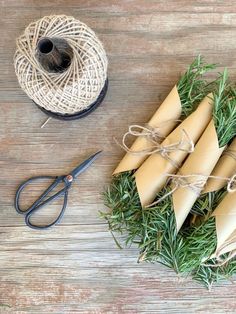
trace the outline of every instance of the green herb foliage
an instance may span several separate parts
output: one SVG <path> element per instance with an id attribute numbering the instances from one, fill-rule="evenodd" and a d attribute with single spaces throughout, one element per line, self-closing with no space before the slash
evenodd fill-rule
<path id="1" fill-rule="evenodd" d="M 218 82 L 218 88 L 214 92 L 214 101 L 213 118 L 216 129 L 217 134 L 220 148 L 229 143 L 231 139 L 235 137 L 236 133 L 236 91 L 229 85 L 228 80 L 228 73 L 225 68 L 224 73 L 220 75 Z"/>
<path id="2" fill-rule="evenodd" d="M 108 212 L 101 213 L 101 216 L 107 220 L 111 232 L 118 232 L 122 234 L 126 232 L 127 237 L 126 240 L 126 244 L 130 244 L 134 242 L 139 231 L 139 227 L 141 222 L 142 214 L 141 206 L 139 198 L 136 187 L 135 180 L 133 176 L 133 171 L 122 173 L 114 177 L 112 182 L 107 189 L 104 194 L 104 201 L 106 206 L 112 210 Z M 119 243 L 116 241 L 117 245 Z"/>
<path id="3" fill-rule="evenodd" d="M 158 253 L 158 257 L 159 261 L 166 266 L 174 269 L 176 273 L 180 273 L 184 272 L 188 273 L 196 266 L 192 266 L 192 261 L 189 261 L 188 255 L 188 251 L 186 247 L 186 242 L 185 240 L 187 237 L 195 228 L 190 225 L 192 225 L 193 217 L 190 215 L 179 233 L 177 235 L 175 216 L 172 206 L 171 195 L 168 198 L 156 205 L 153 210 L 157 213 L 157 218 L 159 222 L 159 227 L 162 231 L 161 248 Z M 225 194 L 225 189 L 221 189 L 223 190 L 218 193 L 208 193 L 200 197 L 195 203 L 193 207 L 192 212 L 195 217 L 194 225 L 201 225 L 202 220 L 204 214 L 204 218 L 211 213 Z M 151 250 L 147 248 L 147 252 Z M 165 191 L 168 191 L 167 187 Z M 161 204 L 164 203 L 164 206 Z M 154 255 L 157 255 L 155 252 Z"/>
<path id="4" fill-rule="evenodd" d="M 179 272 L 188 274 L 191 273 L 194 280 L 198 281 L 210 290 L 214 282 L 217 282 L 221 279 L 229 279 L 236 272 L 236 260 L 234 259 L 229 261 L 224 266 L 212 267 L 209 265 L 215 265 L 218 261 L 215 259 L 208 259 L 210 255 L 216 250 L 216 241 L 215 221 L 214 217 L 211 217 L 211 214 L 226 194 L 226 188 L 222 188 L 220 191 L 203 194 L 195 203 L 191 212 L 193 216 L 197 217 L 195 220 L 194 225 L 184 228 L 180 231 L 175 240 L 178 244 L 182 240 L 182 245 L 180 250 L 175 252 L 172 263 L 176 262 Z M 204 266 L 204 262 L 207 258 L 207 263 L 208 266 Z M 190 216 L 189 218 L 190 222 L 192 220 Z M 169 244 L 172 241 L 168 240 Z"/>
<path id="5" fill-rule="evenodd" d="M 177 84 L 177 87 L 181 102 L 182 108 L 182 117 L 186 117 L 195 110 L 197 105 L 210 91 L 212 87 L 212 83 L 210 84 L 203 78 L 204 74 L 214 69 L 216 64 L 209 64 L 205 63 L 203 57 L 199 55 L 192 63 L 184 74 L 179 80 Z"/>
<path id="6" fill-rule="evenodd" d="M 192 275 L 193 279 L 207 287 L 210 291 L 211 289 L 213 284 L 220 281 L 221 280 L 231 280 L 231 278 L 236 272 L 236 259 L 233 259 L 228 262 L 224 265 L 222 266 L 214 267 L 215 264 L 216 266 L 217 261 L 216 259 L 212 259 L 207 262 L 210 266 L 203 266 L 202 264 L 197 267 L 197 268 L 193 270 Z M 226 254 L 222 256 L 223 259 L 227 257 L 227 254 Z"/>
<path id="7" fill-rule="evenodd" d="M 226 194 L 226 188 L 223 188 L 218 191 L 211 192 L 202 194 L 197 200 L 191 210 L 191 214 L 195 216 L 199 216 L 204 217 L 204 219 L 205 221 L 208 217 L 216 207 Z"/>

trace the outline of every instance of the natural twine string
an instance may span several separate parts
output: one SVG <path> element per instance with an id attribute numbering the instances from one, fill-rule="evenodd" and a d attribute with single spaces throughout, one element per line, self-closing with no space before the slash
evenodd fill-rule
<path id="1" fill-rule="evenodd" d="M 232 250 L 225 259 L 220 256 L 223 254 L 225 248 L 232 244 L 234 244 L 236 241 L 236 235 L 232 237 L 231 237 L 226 241 L 225 241 L 223 245 L 217 249 L 217 251 L 213 255 L 206 259 L 206 261 L 213 258 L 216 258 L 217 262 L 218 263 L 213 264 L 213 265 L 209 263 L 202 263 L 203 266 L 212 267 L 219 267 L 223 266 L 231 260 L 236 256 L 236 249 Z"/>
<path id="2" fill-rule="evenodd" d="M 46 16 L 39 20 L 30 24 L 25 30 L 23 34 L 18 38 L 16 43 L 17 49 L 14 58 L 15 71 L 21 87 L 31 99 L 35 101 L 40 106 L 50 111 L 63 114 L 73 114 L 86 109 L 97 99 L 105 83 L 107 76 L 107 59 L 105 51 L 100 41 L 92 30 L 87 25 L 72 17 L 64 15 L 53 15 L 51 16 Z M 38 40 L 43 37 L 54 38 L 61 38 L 65 39 L 72 49 L 74 54 L 70 65 L 64 72 L 56 73 L 50 73 L 45 70 L 38 61 L 36 57 L 36 51 Z"/>
<path id="3" fill-rule="evenodd" d="M 165 138 L 161 132 L 161 128 L 165 126 L 167 125 L 165 124 L 180 122 L 182 121 L 177 119 L 174 120 L 172 119 L 161 122 L 158 126 L 154 127 L 150 126 L 149 124 L 145 124 L 145 126 L 137 125 L 139 124 L 130 125 L 127 132 L 123 135 L 122 141 L 122 145 L 115 139 L 116 143 L 123 149 L 127 152 L 136 155 L 150 155 L 159 151 L 160 144 Z M 133 151 L 135 150 L 130 149 L 126 143 L 129 136 L 132 136 L 138 138 L 146 138 L 149 142 L 153 144 L 154 145 L 147 147 L 149 148 Z"/>
<path id="4" fill-rule="evenodd" d="M 41 126 L 40 129 L 41 127 L 41 129 L 45 127 L 47 123 L 51 120 L 51 117 L 48 117 L 45 121 Z"/>
<path id="5" fill-rule="evenodd" d="M 235 174 L 231 177 L 227 177 L 210 175 L 192 174 L 188 175 L 174 174 L 166 174 L 166 176 L 170 178 L 173 187 L 170 191 L 166 193 L 156 201 L 145 207 L 148 208 L 158 204 L 167 198 L 168 196 L 173 194 L 177 189 L 182 188 L 188 188 L 195 192 L 197 196 L 199 196 L 205 184 L 208 179 L 225 180 L 227 183 L 227 191 L 231 193 L 236 191 L 236 174 Z M 197 179 L 191 182 L 187 180 L 192 178 L 197 178 Z"/>
<path id="6" fill-rule="evenodd" d="M 144 126 L 133 124 L 135 125 L 130 125 L 128 131 L 123 135 L 121 147 L 127 152 L 134 154 L 151 154 L 153 149 L 156 149 L 157 146 L 164 138 L 160 131 L 160 127 L 152 127 L 148 125 Z M 145 138 L 155 145 L 152 146 L 147 149 L 135 151 L 131 150 L 126 143 L 127 139 L 130 135 L 136 137 L 141 137 Z"/>
<path id="7" fill-rule="evenodd" d="M 219 257 L 218 258 L 218 263 L 210 266 L 213 267 L 218 267 L 223 266 L 231 260 L 236 256 L 236 250 L 234 250 L 230 252 L 228 256 L 224 259 L 223 259 Z"/>
<path id="8" fill-rule="evenodd" d="M 136 155 L 150 155 L 158 153 L 164 158 L 170 162 L 175 168 L 179 168 L 181 166 L 177 162 L 170 157 L 170 153 L 178 150 L 183 152 L 192 153 L 194 150 L 194 144 L 187 132 L 183 128 L 181 131 L 182 134 L 180 140 L 174 143 L 165 145 L 160 144 L 159 140 L 161 136 L 158 130 L 153 128 L 138 126 L 140 125 L 131 125 L 128 132 L 124 134 L 124 136 L 121 144 L 115 139 L 116 143 L 127 152 Z M 153 145 L 145 149 L 141 150 L 135 151 L 129 148 L 126 143 L 126 139 L 129 134 L 139 137 L 146 137 L 152 141 Z M 139 128 L 142 132 L 135 131 L 135 128 Z"/>

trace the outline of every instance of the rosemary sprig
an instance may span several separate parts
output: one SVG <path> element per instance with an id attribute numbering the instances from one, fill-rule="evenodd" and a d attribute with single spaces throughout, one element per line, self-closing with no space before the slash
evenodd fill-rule
<path id="1" fill-rule="evenodd" d="M 197 227 L 193 227 L 193 229 L 189 235 L 186 239 L 186 244 L 185 248 L 188 256 L 188 260 L 186 268 L 183 272 L 191 271 L 196 268 L 207 258 L 215 251 L 217 243 L 215 220 L 215 217 L 211 217 Z"/>
<path id="2" fill-rule="evenodd" d="M 156 225 L 159 229 L 159 233 L 163 236 L 156 240 L 159 246 L 159 251 L 149 248 L 150 244 L 147 243 L 148 247 L 146 247 L 146 260 L 151 261 L 158 261 L 168 267 L 174 269 L 176 273 L 190 273 L 195 268 L 199 266 L 202 256 L 194 257 L 194 261 L 189 259 L 189 250 L 192 250 L 192 247 L 197 246 L 195 242 L 191 244 L 191 249 L 187 248 L 186 238 L 190 241 L 195 239 L 195 235 L 193 231 L 197 232 L 196 226 L 198 226 L 202 232 L 203 239 L 201 239 L 202 247 L 198 249 L 203 252 L 209 238 L 205 236 L 205 230 L 202 229 L 202 224 L 203 214 L 206 220 L 206 215 L 210 215 L 222 199 L 226 192 L 223 188 L 219 193 L 209 193 L 199 198 L 193 207 L 193 212 L 202 218 L 198 220 L 198 223 L 194 222 L 194 226 L 191 226 L 191 216 L 189 216 L 187 221 L 178 234 L 176 228 L 175 216 L 174 211 L 167 208 L 171 201 L 171 196 L 168 196 L 169 200 L 165 199 L 164 206 L 160 203 L 158 204 L 152 209 L 153 213 L 156 217 L 151 219 L 157 220 Z M 165 192 L 163 190 L 162 193 L 167 193 L 170 189 L 165 188 Z M 154 240 L 154 236 L 149 236 L 150 240 L 148 241 Z M 155 247 L 155 243 L 153 243 L 151 247 Z M 214 247 L 209 248 L 210 252 Z M 206 227 L 210 227 L 208 223 Z"/>
<path id="3" fill-rule="evenodd" d="M 205 285 L 210 291 L 213 284 L 220 281 L 221 280 L 231 280 L 231 278 L 236 272 L 236 259 L 233 259 L 228 262 L 225 265 L 216 267 L 213 266 L 217 263 L 216 259 L 212 259 L 208 261 L 208 263 L 210 265 L 212 264 L 212 266 L 208 266 L 199 265 L 196 269 L 193 270 L 192 275 L 193 279 L 200 283 L 204 285 Z M 227 253 L 222 256 L 223 259 L 227 257 Z"/>
<path id="4" fill-rule="evenodd" d="M 220 266 L 215 266 L 218 262 L 216 258 L 208 258 L 216 249 L 217 243 L 215 220 L 215 217 L 211 217 L 200 226 L 194 229 L 192 233 L 187 237 L 186 242 L 186 247 L 185 247 L 188 257 L 188 261 L 184 271 L 191 271 L 194 279 L 199 282 L 205 285 L 210 290 L 214 282 L 217 282 L 221 279 L 225 279 L 230 280 L 232 276 L 236 274 L 236 259 L 234 258 L 230 260 L 224 265 Z M 226 258 L 229 253 L 222 255 L 222 259 Z M 207 266 L 203 264 L 207 257 Z"/>
<path id="5" fill-rule="evenodd" d="M 220 76 L 218 82 L 218 87 L 214 93 L 214 101 L 213 118 L 218 138 L 219 147 L 222 147 L 229 143 L 231 139 L 235 136 L 236 132 L 236 90 L 229 85 L 228 80 L 228 72 L 226 68 Z"/>
<path id="6" fill-rule="evenodd" d="M 173 269 L 174 269 L 177 274 L 183 270 L 179 268 L 184 266 L 186 261 L 186 254 L 183 229 L 180 234 L 177 234 L 175 215 L 172 206 L 172 196 L 170 195 L 162 201 L 156 204 L 154 207 L 143 210 L 143 217 L 142 232 L 143 236 L 140 244 L 142 260 L 153 262 L 157 261 L 166 266 Z M 158 193 L 157 199 L 161 197 L 170 191 L 170 187 L 165 187 L 162 191 Z"/>
<path id="7" fill-rule="evenodd" d="M 221 277 L 223 277 L 221 274 L 220 270 L 217 266 L 216 268 L 212 267 L 208 267 L 200 265 L 192 272 L 192 278 L 196 281 L 204 285 L 210 291 L 214 282 L 218 282 Z"/>
<path id="8" fill-rule="evenodd" d="M 210 217 L 211 214 L 227 193 L 226 188 L 222 188 L 221 190 L 202 195 L 195 203 L 192 210 L 193 214 L 200 218 L 191 228 L 187 227 L 182 229 L 175 239 L 178 244 L 182 240 L 182 245 L 179 251 L 175 253 L 172 263 L 176 262 L 179 273 L 192 273 L 193 279 L 206 286 L 210 290 L 213 284 L 218 281 L 224 279 L 230 280 L 232 276 L 236 273 L 236 259 L 229 260 L 225 265 L 216 267 L 217 259 L 208 259 L 206 264 L 210 266 L 205 266 L 202 263 L 206 257 L 210 256 L 216 249 L 216 242 L 215 221 L 214 217 Z M 226 259 L 227 254 L 221 257 Z"/>
<path id="9" fill-rule="evenodd" d="M 112 183 L 108 187 L 103 196 L 104 202 L 107 207 L 111 209 L 109 212 L 101 212 L 101 217 L 107 220 L 109 225 L 109 229 L 113 232 L 118 232 L 122 234 L 126 232 L 128 235 L 126 239 L 126 244 L 130 244 L 135 241 L 136 236 L 139 231 L 139 227 L 141 222 L 141 206 L 134 179 L 133 174 L 133 170 L 128 172 L 124 172 L 113 178 Z"/>
<path id="10" fill-rule="evenodd" d="M 225 187 L 217 191 L 211 192 L 203 194 L 199 197 L 192 208 L 190 213 L 194 216 L 199 216 L 204 217 L 205 220 L 208 217 L 206 216 L 212 213 L 212 212 L 220 202 L 226 194 L 226 189 Z"/>
<path id="11" fill-rule="evenodd" d="M 177 84 L 177 87 L 181 102 L 182 108 L 182 118 L 186 117 L 195 110 L 197 105 L 210 91 L 214 82 L 209 83 L 203 78 L 206 73 L 214 69 L 217 66 L 214 64 L 209 64 L 205 63 L 203 57 L 200 55 L 194 59 L 194 60 L 190 65 L 184 74 L 179 80 Z"/>

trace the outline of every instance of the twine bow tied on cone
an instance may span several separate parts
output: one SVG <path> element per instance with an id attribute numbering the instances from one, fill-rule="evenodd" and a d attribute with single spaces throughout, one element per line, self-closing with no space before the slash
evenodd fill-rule
<path id="1" fill-rule="evenodd" d="M 182 128 L 182 135 L 179 141 L 171 144 L 166 145 L 162 145 L 159 140 L 163 140 L 163 136 L 160 133 L 159 128 L 153 128 L 149 126 L 145 127 L 137 125 L 130 125 L 128 132 L 125 133 L 122 140 L 122 145 L 115 139 L 116 143 L 127 152 L 136 155 L 151 155 L 157 153 L 161 153 L 162 157 L 167 159 L 174 167 L 179 168 L 179 164 L 168 155 L 172 152 L 178 150 L 190 153 L 194 151 L 194 144 L 186 131 Z M 126 143 L 128 135 L 132 135 L 138 137 L 146 137 L 154 144 L 146 149 L 135 151 L 130 149 Z M 140 132 L 136 130 L 142 130 Z"/>
<path id="2" fill-rule="evenodd" d="M 129 136 L 140 137 L 144 137 L 151 141 L 154 144 L 160 143 L 164 138 L 160 131 L 160 127 L 155 127 L 155 128 L 148 125 L 144 126 L 138 125 L 130 125 L 128 130 L 129 131 L 125 133 L 122 140 L 122 148 L 127 152 L 134 153 L 143 153 L 152 149 L 152 147 L 148 150 L 144 150 L 134 151 L 129 148 L 126 143 L 128 135 Z"/>

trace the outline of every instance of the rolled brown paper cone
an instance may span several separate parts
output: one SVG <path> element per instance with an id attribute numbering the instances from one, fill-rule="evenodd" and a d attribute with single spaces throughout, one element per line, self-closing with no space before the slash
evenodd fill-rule
<path id="1" fill-rule="evenodd" d="M 218 245 L 217 249 L 213 254 L 211 257 L 212 258 L 218 257 L 222 255 L 233 251 L 236 250 L 236 231 L 234 231 L 224 242 L 221 246 Z"/>
<path id="2" fill-rule="evenodd" d="M 220 148 L 219 145 L 214 123 L 212 119 L 208 126 L 200 138 L 197 144 L 196 144 L 194 152 L 190 154 L 177 174 L 182 175 L 190 175 L 195 174 L 204 176 L 201 179 L 206 182 L 208 177 L 211 173 L 224 150 L 225 147 Z M 172 193 L 173 205 L 176 219 L 177 233 L 183 224 L 189 213 L 191 209 L 198 197 L 198 193 L 189 187 L 181 187 Z M 197 176 L 190 179 L 185 179 L 190 183 L 194 183 L 194 181 L 198 180 Z"/>
<path id="3" fill-rule="evenodd" d="M 226 150 L 225 154 L 222 155 L 212 173 L 210 174 L 213 176 L 223 177 L 228 178 L 232 177 L 236 172 L 236 158 L 235 160 L 236 152 L 236 139 L 234 139 L 230 146 Z M 226 180 L 222 179 L 217 179 L 209 178 L 204 189 L 202 193 L 206 193 L 220 190 L 222 188 L 227 184 Z M 234 153 L 234 155 L 229 153 L 228 155 L 226 151 L 233 153 Z"/>
<path id="4" fill-rule="evenodd" d="M 226 195 L 220 203 L 215 210 L 212 215 L 213 216 L 215 217 L 216 226 L 217 240 L 217 247 L 216 252 L 219 251 L 226 241 L 232 236 L 235 231 L 236 233 L 236 192 L 230 192 L 226 194 Z M 221 254 L 228 252 L 236 248 L 236 241 L 235 243 L 231 243 L 228 247 L 229 248 L 225 247 Z"/>
<path id="5" fill-rule="evenodd" d="M 166 98 L 157 110 L 153 116 L 148 123 L 149 126 L 153 128 L 160 126 L 161 133 L 163 137 L 167 136 L 174 128 L 177 124 L 176 120 L 180 119 L 182 109 L 180 100 L 176 85 L 173 88 Z M 143 162 L 148 156 L 144 154 L 140 154 L 136 155 L 129 152 L 127 152 L 115 170 L 114 169 L 113 175 L 126 171 L 137 169 Z M 138 137 L 134 142 L 130 149 L 134 151 L 139 151 L 147 149 L 153 145 L 147 138 L 143 137 Z"/>
<path id="6" fill-rule="evenodd" d="M 167 158 L 162 157 L 160 153 L 155 153 L 149 157 L 135 173 L 135 177 L 137 188 L 142 206 L 144 207 L 152 203 L 158 193 L 164 186 L 167 179 L 166 174 L 176 173 L 177 169 Z M 181 140 L 182 131 L 185 130 L 185 131 L 191 139 L 194 144 L 196 143 L 212 118 L 213 105 L 212 94 L 210 94 L 204 98 L 196 110 L 181 123 L 162 143 L 163 146 L 175 143 Z M 188 152 L 177 150 L 170 153 L 169 156 L 171 160 L 178 164 L 182 163 L 187 156 Z"/>

